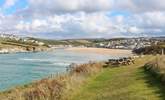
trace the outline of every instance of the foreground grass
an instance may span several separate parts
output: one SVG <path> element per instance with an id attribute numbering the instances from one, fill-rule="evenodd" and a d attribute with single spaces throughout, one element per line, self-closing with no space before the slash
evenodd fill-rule
<path id="1" fill-rule="evenodd" d="M 145 65 L 144 67 L 146 71 L 148 71 L 151 75 L 152 73 L 153 77 L 157 78 L 158 80 L 159 78 L 160 83 L 161 81 L 163 85 L 165 82 L 165 56 L 158 56 L 153 60 L 151 61 L 146 64 Z"/>
<path id="2" fill-rule="evenodd" d="M 14 88 L 10 90 L 2 92 L 0 92 L 0 100 L 68 100 L 68 97 L 73 93 L 71 92 L 75 90 L 80 87 L 81 87 L 81 85 L 85 83 L 88 78 L 96 75 L 102 71 L 104 63 L 100 62 L 88 62 L 90 63 L 77 65 L 73 64 L 66 74 L 59 75 L 51 76 L 51 77 L 40 80 L 23 86 Z"/>
<path id="3" fill-rule="evenodd" d="M 145 71 L 143 66 L 149 61 L 151 61 L 156 58 L 152 56 L 145 56 L 145 57 L 137 59 L 135 64 L 134 65 L 124 66 L 113 68 L 104 68 L 103 70 L 103 64 L 105 63 L 97 63 L 91 62 L 87 64 L 78 65 L 74 65 L 67 74 L 44 79 L 22 87 L 15 88 L 11 90 L 4 92 L 0 93 L 0 100 L 165 100 L 165 87 L 154 77 L 147 71 Z"/>
<path id="4" fill-rule="evenodd" d="M 135 65 L 119 67 L 117 68 L 108 69 L 104 69 L 104 71 L 98 75 L 94 77 L 91 78 L 87 84 L 86 84 L 78 91 L 71 97 L 71 100 L 165 100 L 165 88 L 159 83 L 160 82 L 146 72 L 144 70 L 142 67 L 144 64 L 144 63 L 148 61 L 150 57 L 147 57 L 137 61 Z"/>

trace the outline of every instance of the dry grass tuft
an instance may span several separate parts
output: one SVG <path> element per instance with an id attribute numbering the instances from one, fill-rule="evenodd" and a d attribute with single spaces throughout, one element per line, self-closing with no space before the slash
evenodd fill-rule
<path id="1" fill-rule="evenodd" d="M 16 88 L 2 93 L 0 93 L 0 98 L 4 100 L 67 100 L 70 95 L 71 97 L 72 92 L 76 89 L 80 87 L 87 79 L 88 77 L 97 73 L 101 71 L 102 69 L 103 63 L 89 62 L 88 64 L 84 64 L 76 65 L 75 64 L 71 65 L 68 71 L 69 72 L 62 75 L 51 76 L 50 78 L 43 79 L 39 81 L 32 83 L 32 84 L 21 87 Z"/>

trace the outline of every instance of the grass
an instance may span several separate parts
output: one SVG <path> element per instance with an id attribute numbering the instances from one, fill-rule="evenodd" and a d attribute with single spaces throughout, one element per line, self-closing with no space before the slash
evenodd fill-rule
<path id="1" fill-rule="evenodd" d="M 150 62 L 144 65 L 146 66 L 144 67 L 146 71 L 150 72 L 153 76 L 154 77 L 158 79 L 164 84 L 165 82 L 165 56 L 157 56 L 155 59 Z"/>
<path id="2" fill-rule="evenodd" d="M 31 84 L 20 87 L 15 88 L 4 92 L 0 92 L 0 100 L 68 100 L 67 98 L 73 93 L 71 92 L 75 90 L 78 88 L 90 77 L 95 75 L 100 72 L 101 72 L 103 65 L 103 63 L 97 62 L 90 62 L 87 64 L 73 65 L 68 72 L 68 73 L 61 75 L 57 75 L 53 76 L 53 74 L 50 78 L 46 78 L 42 80 L 35 82 Z"/>
<path id="3" fill-rule="evenodd" d="M 134 65 L 125 66 L 110 68 L 104 68 L 103 70 L 103 63 L 96 63 L 90 62 L 89 64 L 73 65 L 71 67 L 68 74 L 53 77 L 44 79 L 22 87 L 15 88 L 12 90 L 0 93 L 0 99 L 5 100 L 165 100 L 165 88 L 158 79 L 157 79 L 148 71 L 144 70 L 144 66 L 146 62 L 151 61 L 156 58 L 152 56 L 145 56 L 145 57 L 137 59 Z"/>
<path id="4" fill-rule="evenodd" d="M 7 50 L 11 51 L 11 49 L 17 49 L 15 52 L 19 51 L 18 50 L 18 49 L 26 51 L 41 51 L 49 49 L 48 48 L 48 46 L 46 45 L 41 46 L 36 43 L 28 42 L 24 42 L 21 40 L 17 40 L 6 38 L 0 38 L 0 49 L 9 49 Z"/>
<path id="5" fill-rule="evenodd" d="M 88 82 L 88 83 L 83 86 L 82 87 L 78 92 L 77 90 L 73 96 L 72 96 L 70 100 L 164 100 L 165 98 L 165 89 L 163 85 L 156 79 L 152 76 L 146 72 L 144 70 L 142 67 L 144 65 L 145 61 L 146 61 L 150 60 L 146 58 L 150 58 L 148 57 L 137 61 L 135 65 L 119 67 L 111 69 L 104 69 L 104 71 L 98 75 L 94 77 L 91 78 Z"/>

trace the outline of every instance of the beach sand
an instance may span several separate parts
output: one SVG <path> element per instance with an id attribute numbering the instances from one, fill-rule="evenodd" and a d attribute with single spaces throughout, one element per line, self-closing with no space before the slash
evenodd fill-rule
<path id="1" fill-rule="evenodd" d="M 119 55 L 128 56 L 132 56 L 133 54 L 132 55 L 132 50 L 128 50 L 118 49 L 113 49 L 99 48 L 84 48 L 74 47 L 72 48 L 68 48 L 65 50 L 77 52 L 81 52 L 86 53 L 84 52 L 89 53 L 94 53 L 108 55 L 116 56 Z"/>

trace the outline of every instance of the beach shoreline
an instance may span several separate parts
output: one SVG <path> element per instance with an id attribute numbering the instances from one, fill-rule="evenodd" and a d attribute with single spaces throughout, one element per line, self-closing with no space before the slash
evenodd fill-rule
<path id="1" fill-rule="evenodd" d="M 90 48 L 82 47 L 70 47 L 72 48 L 67 48 L 64 50 L 76 52 L 89 53 L 95 53 L 99 54 L 108 55 L 116 56 L 121 55 L 126 56 L 124 55 L 128 56 L 132 56 L 133 55 L 132 50 L 119 49 L 115 49 L 101 48 L 96 48 L 88 47 Z"/>

